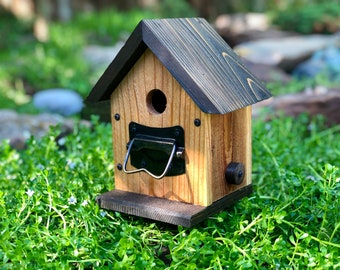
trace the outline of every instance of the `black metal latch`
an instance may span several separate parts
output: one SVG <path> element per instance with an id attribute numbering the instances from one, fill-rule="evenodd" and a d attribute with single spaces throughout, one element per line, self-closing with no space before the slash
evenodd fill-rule
<path id="1" fill-rule="evenodd" d="M 160 179 L 166 176 L 173 176 L 185 173 L 184 144 L 184 131 L 182 127 L 178 126 L 163 128 L 158 128 L 150 127 L 131 122 L 129 125 L 129 134 L 130 140 L 127 145 L 127 153 L 125 157 L 123 168 L 124 172 L 129 174 L 143 171 L 154 177 L 152 178 Z M 137 169 L 127 170 L 127 164 L 129 159 L 132 166 Z"/>

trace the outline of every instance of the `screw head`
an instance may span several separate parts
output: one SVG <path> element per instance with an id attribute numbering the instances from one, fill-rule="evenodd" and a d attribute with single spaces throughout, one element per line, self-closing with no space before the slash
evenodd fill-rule
<path id="1" fill-rule="evenodd" d="M 198 127 L 201 125 L 201 120 L 197 118 L 194 120 L 194 124 L 197 128 Z"/>
<path id="2" fill-rule="evenodd" d="M 122 164 L 118 163 L 120 164 L 117 164 L 117 169 L 121 171 L 123 167 Z"/>
<path id="3" fill-rule="evenodd" d="M 145 168 L 147 164 L 148 163 L 144 160 L 141 161 L 141 165 L 144 169 Z"/>
<path id="4" fill-rule="evenodd" d="M 121 120 L 120 119 L 120 115 L 121 114 L 117 113 L 114 115 L 114 119 L 117 121 Z"/>
<path id="5" fill-rule="evenodd" d="M 131 133 L 136 133 L 137 132 L 137 128 L 135 124 L 134 123 L 131 127 Z"/>
<path id="6" fill-rule="evenodd" d="M 174 136 L 177 137 L 180 135 L 180 132 L 177 128 L 174 132 Z"/>

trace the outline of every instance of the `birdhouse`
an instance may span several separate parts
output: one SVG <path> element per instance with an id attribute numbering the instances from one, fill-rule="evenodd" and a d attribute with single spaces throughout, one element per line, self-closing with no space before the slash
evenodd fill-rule
<path id="1" fill-rule="evenodd" d="M 188 18 L 186 19 L 164 19 L 144 20 L 140 22 L 116 57 L 100 78 L 87 98 L 88 102 L 110 101 L 113 136 L 113 146 L 115 170 L 114 175 L 115 189 L 97 197 L 98 204 L 103 208 L 174 224 L 189 227 L 201 221 L 210 215 L 227 207 L 234 202 L 251 193 L 251 105 L 271 96 L 266 87 L 247 70 L 233 51 L 206 21 L 200 18 Z"/>

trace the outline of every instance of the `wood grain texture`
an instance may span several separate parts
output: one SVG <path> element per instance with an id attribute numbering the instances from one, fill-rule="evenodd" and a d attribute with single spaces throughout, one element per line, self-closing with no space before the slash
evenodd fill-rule
<path id="1" fill-rule="evenodd" d="M 126 145 L 129 140 L 129 131 L 128 126 L 130 122 L 134 122 L 151 127 L 169 127 L 178 125 L 184 128 L 185 136 L 185 151 L 186 173 L 178 176 L 165 177 L 160 180 L 155 179 L 143 172 L 132 174 L 127 174 L 119 170 L 115 169 L 115 185 L 116 189 L 190 203 L 192 204 L 206 206 L 226 195 L 251 183 L 250 175 L 251 165 L 251 111 L 250 106 L 228 114 L 204 114 L 200 109 L 153 53 L 148 48 L 111 95 L 111 107 L 113 134 L 114 156 L 116 164 L 123 164 L 126 153 Z M 242 163 L 246 168 L 246 177 L 242 185 L 232 185 L 227 183 L 224 175 L 226 167 L 231 161 Z M 166 95 L 167 105 L 164 113 L 157 113 L 147 99 L 148 94 L 155 89 L 159 89 Z M 200 119 L 201 124 L 198 128 L 194 123 L 195 119 Z M 114 117 L 117 113 L 121 115 L 120 121 L 116 121 Z"/>
<path id="2" fill-rule="evenodd" d="M 183 127 L 185 131 L 185 142 L 186 174 L 174 177 L 166 177 L 160 180 L 154 179 L 146 173 L 138 173 L 129 175 L 121 171 L 116 170 L 115 175 L 115 185 L 117 189 L 143 194 L 205 205 L 207 203 L 204 194 L 194 193 L 194 187 L 199 185 L 199 177 L 194 177 L 194 173 L 201 173 L 205 171 L 204 164 L 205 157 L 200 152 L 200 146 L 204 143 L 205 137 L 203 133 L 203 129 L 198 129 L 194 124 L 194 119 L 197 118 L 201 119 L 205 116 L 190 98 L 173 77 L 152 53 L 150 50 L 146 50 L 118 87 L 112 94 L 111 99 L 112 116 L 118 112 L 122 117 L 119 121 L 112 120 L 113 131 L 114 151 L 115 162 L 122 164 L 126 154 L 126 144 L 129 140 L 128 124 L 133 121 L 146 126 L 155 127 L 169 127 L 179 125 Z M 165 111 L 160 114 L 155 112 L 147 100 L 148 93 L 155 89 L 159 89 L 164 93 L 167 99 L 167 106 Z"/>
<path id="3" fill-rule="evenodd" d="M 213 202 L 214 201 L 230 193 L 247 185 L 251 184 L 251 159 L 252 155 L 251 148 L 251 106 L 223 115 L 211 115 L 211 123 L 212 135 L 210 148 L 211 154 L 211 161 L 214 165 L 209 179 L 211 179 L 211 183 L 207 184 L 211 186 Z M 236 185 L 226 184 L 226 180 L 224 174 L 226 168 L 230 162 L 235 162 L 243 164 L 245 168 L 245 175 L 243 181 L 240 185 Z"/>
<path id="4" fill-rule="evenodd" d="M 140 55 L 148 48 L 152 51 L 202 111 L 206 113 L 223 114 L 231 112 L 256 103 L 271 96 L 262 83 L 251 74 L 241 62 L 239 58 L 209 24 L 206 20 L 199 18 L 188 18 L 186 19 L 168 19 L 142 20 L 124 46 L 94 87 L 86 100 L 94 102 L 107 99 L 125 77 L 132 65 L 139 60 Z"/>

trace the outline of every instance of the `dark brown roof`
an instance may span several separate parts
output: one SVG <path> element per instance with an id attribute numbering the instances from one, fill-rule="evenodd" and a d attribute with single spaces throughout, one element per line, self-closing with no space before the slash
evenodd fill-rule
<path id="1" fill-rule="evenodd" d="M 188 18 L 184 19 L 164 19 L 142 20 L 131 35 L 124 46 L 100 78 L 87 98 L 88 102 L 96 102 L 109 99 L 110 95 L 147 48 L 151 50 L 179 83 L 203 112 L 208 113 L 224 114 L 258 102 L 271 96 L 262 83 L 249 72 L 240 61 L 239 58 L 210 25 L 207 21 L 201 18 Z"/>

